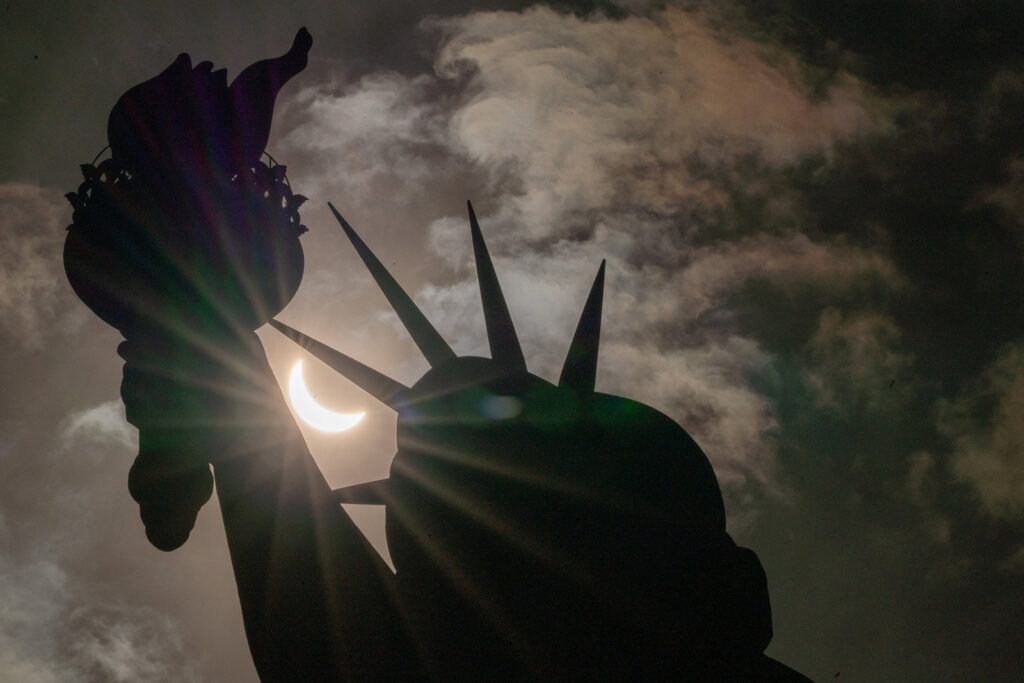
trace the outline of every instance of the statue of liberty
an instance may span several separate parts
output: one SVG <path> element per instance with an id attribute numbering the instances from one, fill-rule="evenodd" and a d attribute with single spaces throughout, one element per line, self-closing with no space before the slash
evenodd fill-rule
<path id="1" fill-rule="evenodd" d="M 292 192 L 283 166 L 264 159 L 276 95 L 304 66 L 313 39 L 303 28 L 286 54 L 250 65 L 228 86 L 225 71 L 180 55 L 164 72 L 124 93 L 109 117 L 110 159 L 83 167 L 84 183 L 69 199 L 75 208 L 65 247 L 65 270 L 79 298 L 126 338 L 117 351 L 125 360 L 122 392 L 128 420 L 139 429 L 139 452 L 128 478 L 150 542 L 169 551 L 185 543 L 198 513 L 216 485 L 248 641 L 261 681 L 422 680 L 598 680 L 807 681 L 804 677 L 763 654 L 773 634 L 766 578 L 755 552 L 737 546 L 726 532 L 723 498 L 709 461 L 693 439 L 673 420 L 642 403 L 595 391 L 604 273 L 600 264 L 556 385 L 530 374 L 472 205 L 469 222 L 491 357 L 458 356 L 333 205 L 335 217 L 431 368 L 409 387 L 273 319 L 298 290 L 303 268 L 298 208 L 306 198 Z M 330 490 L 294 423 L 254 330 L 268 323 L 398 414 L 398 447 L 387 479 Z M 396 571 L 383 562 L 341 507 L 344 502 L 385 505 L 387 540 Z"/>

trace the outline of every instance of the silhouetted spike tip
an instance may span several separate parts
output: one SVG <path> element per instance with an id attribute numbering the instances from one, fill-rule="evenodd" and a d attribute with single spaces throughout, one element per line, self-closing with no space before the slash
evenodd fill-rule
<path id="1" fill-rule="evenodd" d="M 504 297 L 471 203 L 467 202 L 475 260 L 488 338 L 492 359 L 514 372 L 526 372 L 525 359 Z"/>
<path id="2" fill-rule="evenodd" d="M 328 206 L 397 315 L 431 366 L 437 366 L 456 357 L 453 351 L 407 294 L 332 204 L 328 201 Z"/>
<path id="3" fill-rule="evenodd" d="M 397 409 L 398 398 L 408 391 L 408 387 L 398 382 L 305 334 L 275 319 L 270 319 L 269 324 L 326 365 L 348 379 L 375 398 L 393 409 Z"/>
<path id="4" fill-rule="evenodd" d="M 571 388 L 582 395 L 593 392 L 595 388 L 601 324 L 605 267 L 605 261 L 602 260 L 579 321 L 559 378 L 559 385 Z"/>
<path id="5" fill-rule="evenodd" d="M 371 504 L 382 505 L 387 504 L 389 496 L 390 480 L 386 479 L 373 481 L 332 490 L 332 496 L 336 502 L 344 504 Z"/>

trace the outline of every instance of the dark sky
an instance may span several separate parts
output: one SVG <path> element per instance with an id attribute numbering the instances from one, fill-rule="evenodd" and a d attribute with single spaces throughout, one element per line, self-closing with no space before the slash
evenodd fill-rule
<path id="1" fill-rule="evenodd" d="M 819 680 L 898 681 L 1006 681 L 1019 679 L 1024 656 L 1024 6 L 1011 2 L 823 2 L 776 0 L 678 3 L 326 2 L 35 3 L 0 0 L 0 335 L 0 681 L 253 681 L 217 506 L 206 507 L 188 544 L 168 555 L 149 546 L 125 484 L 137 441 L 119 400 L 118 337 L 72 295 L 59 260 L 71 209 L 62 196 L 80 183 L 78 167 L 104 148 L 107 113 L 121 92 L 165 68 L 182 50 L 236 73 L 251 61 L 285 51 L 299 25 L 315 36 L 309 68 L 281 92 L 269 152 L 288 166 L 292 187 L 311 198 L 303 211 L 307 272 L 299 293 L 280 318 L 406 383 L 427 369 L 328 215 L 328 199 L 346 215 L 459 353 L 487 354 L 463 202 L 473 199 L 533 373 L 554 380 L 597 265 L 608 259 L 599 390 L 642 400 L 669 414 L 694 435 L 713 463 L 726 496 L 730 534 L 759 554 L 768 573 L 777 633 L 768 653 Z M 395 447 L 393 415 L 313 361 L 306 363 L 309 387 L 335 410 L 369 410 L 361 426 L 336 436 L 304 428 L 311 449 L 332 485 L 384 477 Z M 271 330 L 261 332 L 276 373 L 283 378 L 301 354 Z M 372 539 L 382 542 L 380 511 L 353 509 Z"/>

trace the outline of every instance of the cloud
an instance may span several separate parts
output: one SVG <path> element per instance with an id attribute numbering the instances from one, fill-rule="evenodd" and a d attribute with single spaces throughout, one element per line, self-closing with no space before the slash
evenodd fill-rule
<path id="1" fill-rule="evenodd" d="M 899 407 L 894 398 L 908 395 L 906 386 L 913 360 L 912 356 L 901 348 L 901 331 L 891 318 L 873 311 L 860 311 L 845 313 L 835 308 L 828 308 L 821 313 L 818 326 L 806 348 L 808 359 L 808 380 L 815 392 L 819 405 L 840 412 L 893 410 Z"/>
<path id="2" fill-rule="evenodd" d="M 444 110 L 432 98 L 433 79 L 426 75 L 408 78 L 392 73 L 374 72 L 348 87 L 330 82 L 300 91 L 286 106 L 302 120 L 280 143 L 292 158 L 300 154 L 304 162 L 292 173 L 300 182 L 304 192 L 345 198 L 347 203 L 358 203 L 386 195 L 390 204 L 403 204 L 438 173 L 439 149 L 445 141 Z"/>
<path id="3" fill-rule="evenodd" d="M 36 478 L 37 486 L 26 499 L 20 491 L 5 490 L 6 508 L 15 513 L 8 524 L 0 525 L 0 679 L 28 683 L 85 683 L 93 681 L 136 681 L 154 683 L 200 680 L 195 658 L 188 652 L 178 622 L 138 600 L 131 573 L 140 569 L 138 562 L 110 583 L 109 569 L 126 550 L 118 544 L 120 523 L 133 506 L 120 506 L 104 488 L 114 472 L 97 458 L 82 459 L 83 452 L 106 452 L 111 444 L 120 443 L 122 436 L 115 427 L 118 410 L 111 404 L 103 404 L 67 418 L 53 440 L 75 450 L 70 459 L 62 448 L 50 449 L 45 441 L 12 451 L 11 458 L 31 457 L 54 478 Z M 115 489 L 124 497 L 122 472 L 118 472 Z M 98 548 L 104 557 L 95 559 Z"/>
<path id="4" fill-rule="evenodd" d="M 748 283 L 761 279 L 783 289 L 822 288 L 841 293 L 873 280 L 897 288 L 901 277 L 885 255 L 859 249 L 840 240 L 811 239 L 798 199 L 766 189 L 762 179 L 810 156 L 827 159 L 836 143 L 887 129 L 887 107 L 861 81 L 840 72 L 824 96 L 812 96 L 800 81 L 800 62 L 775 46 L 755 42 L 710 21 L 704 13 L 668 7 L 647 17 L 581 18 L 536 7 L 521 13 L 491 12 L 428 21 L 423 28 L 441 37 L 433 77 L 375 73 L 345 87 L 334 82 L 300 91 L 287 107 L 306 111 L 281 141 L 287 155 L 313 163 L 308 183 L 316 190 L 360 206 L 415 205 L 427 196 L 468 184 L 489 246 L 532 372 L 555 379 L 599 261 L 608 258 L 603 348 L 597 388 L 635 397 L 667 412 L 699 437 L 726 486 L 769 485 L 773 477 L 773 405 L 752 388 L 751 377 L 767 372 L 773 360 L 752 337 L 738 332 L 729 300 Z M 466 222 L 460 214 L 428 219 L 427 247 L 447 271 L 414 294 L 435 325 L 462 354 L 488 354 Z M 725 216 L 737 185 L 759 181 L 775 226 L 743 225 L 731 241 L 690 241 L 693 214 Z"/>
<path id="5" fill-rule="evenodd" d="M 111 585 L 108 570 L 124 553 L 122 525 L 141 536 L 123 481 L 136 441 L 135 430 L 126 425 L 121 401 L 111 401 L 70 413 L 60 421 L 48 422 L 52 433 L 34 438 L 16 437 L 2 446 L 7 476 L 2 494 L 8 518 L 0 517 L 0 679 L 30 683 L 84 683 L 92 681 L 145 681 L 151 683 L 198 680 L 196 661 L 186 650 L 177 621 L 133 600 L 133 571 L 139 571 L 137 563 Z"/>
<path id="6" fill-rule="evenodd" d="M 61 426 L 61 435 L 65 448 L 76 447 L 86 444 L 99 447 L 110 445 L 119 446 L 125 449 L 133 450 L 137 448 L 138 438 L 137 431 L 126 422 L 123 403 L 118 399 L 89 408 L 74 412 L 64 419 Z"/>
<path id="7" fill-rule="evenodd" d="M 136 681 L 150 683 L 198 680 L 194 663 L 184 651 L 178 629 L 170 619 L 147 609 L 115 605 L 82 596 L 69 585 L 69 574 L 54 560 L 46 558 L 26 558 L 18 562 L 6 554 L 0 557 L 0 670 L 4 679 L 21 683 L 84 683 L 88 681 Z"/>
<path id="8" fill-rule="evenodd" d="M 453 79 L 470 72 L 469 97 L 450 118 L 449 133 L 456 149 L 482 167 L 499 169 L 492 182 L 508 185 L 503 171 L 512 168 L 517 182 L 510 187 L 516 196 L 510 205 L 518 225 L 533 239 L 555 233 L 571 213 L 631 209 L 671 216 L 690 204 L 720 205 L 727 196 L 700 171 L 728 167 L 750 156 L 771 167 L 782 167 L 809 153 L 828 152 L 835 141 L 873 131 L 884 125 L 884 113 L 862 83 L 842 74 L 825 98 L 811 99 L 797 80 L 797 61 L 784 52 L 714 27 L 702 11 L 687 12 L 671 7 L 648 18 L 632 17 L 617 21 L 560 15 L 541 6 L 522 13 L 479 13 L 434 23 L 447 36 L 435 66 L 441 76 Z"/>
<path id="9" fill-rule="evenodd" d="M 957 477 L 972 488 L 982 509 L 993 517 L 1021 518 L 1024 514 L 1024 404 L 1024 342 L 1018 342 L 1005 350 L 976 383 L 955 399 L 941 404 L 938 427 L 953 443 L 953 467 Z"/>
<path id="10" fill-rule="evenodd" d="M 64 231 L 70 217 L 70 208 L 58 193 L 38 186 L 21 183 L 0 184 L 0 314 L 5 320 L 6 337 L 12 342 L 27 348 L 40 348 L 54 328 L 65 333 L 72 331 L 85 320 L 84 311 L 76 303 L 64 274 L 61 260 Z"/>
<path id="11" fill-rule="evenodd" d="M 1010 163 L 1007 172 L 1008 178 L 1004 184 L 988 189 L 983 195 L 982 200 L 998 207 L 1003 213 L 1007 221 L 1012 225 L 1014 234 L 1023 254 L 1024 252 L 1024 158 L 1014 158 Z"/>
<path id="12" fill-rule="evenodd" d="M 89 679 L 128 683 L 159 683 L 167 681 L 198 681 L 199 677 L 193 664 L 183 651 L 183 641 L 174 623 L 167 616 L 145 608 L 91 605 L 74 610 L 69 617 L 72 633 L 72 661 Z"/>
<path id="13" fill-rule="evenodd" d="M 0 561 L 0 668 L 9 679 L 30 683 L 47 683 L 68 680 L 61 675 L 60 667 L 55 663 L 58 647 L 55 631 L 61 615 L 60 599 L 65 593 L 66 574 L 51 561 L 41 560 L 16 567 L 3 557 Z"/>
<path id="14" fill-rule="evenodd" d="M 280 141 L 287 153 L 304 158 L 302 177 L 317 189 L 330 187 L 334 196 L 350 197 L 354 203 L 385 193 L 392 204 L 464 170 L 468 162 L 502 201 L 521 238 L 543 239 L 565 229 L 564 221 L 577 213 L 617 210 L 674 215 L 689 204 L 721 205 L 728 197 L 706 174 L 751 158 L 777 169 L 812 153 L 828 153 L 836 142 L 887 128 L 890 111 L 863 83 L 841 72 L 824 97 L 811 97 L 799 80 L 800 62 L 781 49 L 752 41 L 714 25 L 702 12 L 667 8 L 650 16 L 612 20 L 597 16 L 583 19 L 538 6 L 521 13 L 485 12 L 424 22 L 425 29 L 441 36 L 435 77 L 374 73 L 347 87 L 334 82 L 307 88 L 291 98 L 285 108 L 300 120 Z"/>
<path id="15" fill-rule="evenodd" d="M 717 343 L 667 352 L 628 344 L 611 344 L 603 350 L 607 361 L 606 383 L 610 392 L 639 398 L 672 416 L 692 434 L 714 465 L 720 482 L 724 487 L 738 489 L 753 484 L 773 486 L 773 435 L 778 426 L 771 403 L 751 388 L 750 377 L 763 373 L 771 360 L 751 339 L 731 337 Z"/>

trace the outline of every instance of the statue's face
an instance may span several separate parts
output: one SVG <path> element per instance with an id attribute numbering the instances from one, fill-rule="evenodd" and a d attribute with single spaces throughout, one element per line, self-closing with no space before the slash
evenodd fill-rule
<path id="1" fill-rule="evenodd" d="M 724 512 L 720 491 L 707 458 L 681 427 L 658 411 L 628 399 L 597 393 L 582 396 L 525 372 L 510 373 L 489 358 L 460 357 L 431 370 L 399 400 L 398 451 L 391 468 L 388 508 L 388 543 L 398 571 L 443 571 L 490 577 L 524 576 L 523 563 L 563 562 L 569 556 L 581 567 L 607 565 L 607 557 L 652 559 L 651 549 L 687 535 L 710 536 L 724 533 Z"/>

